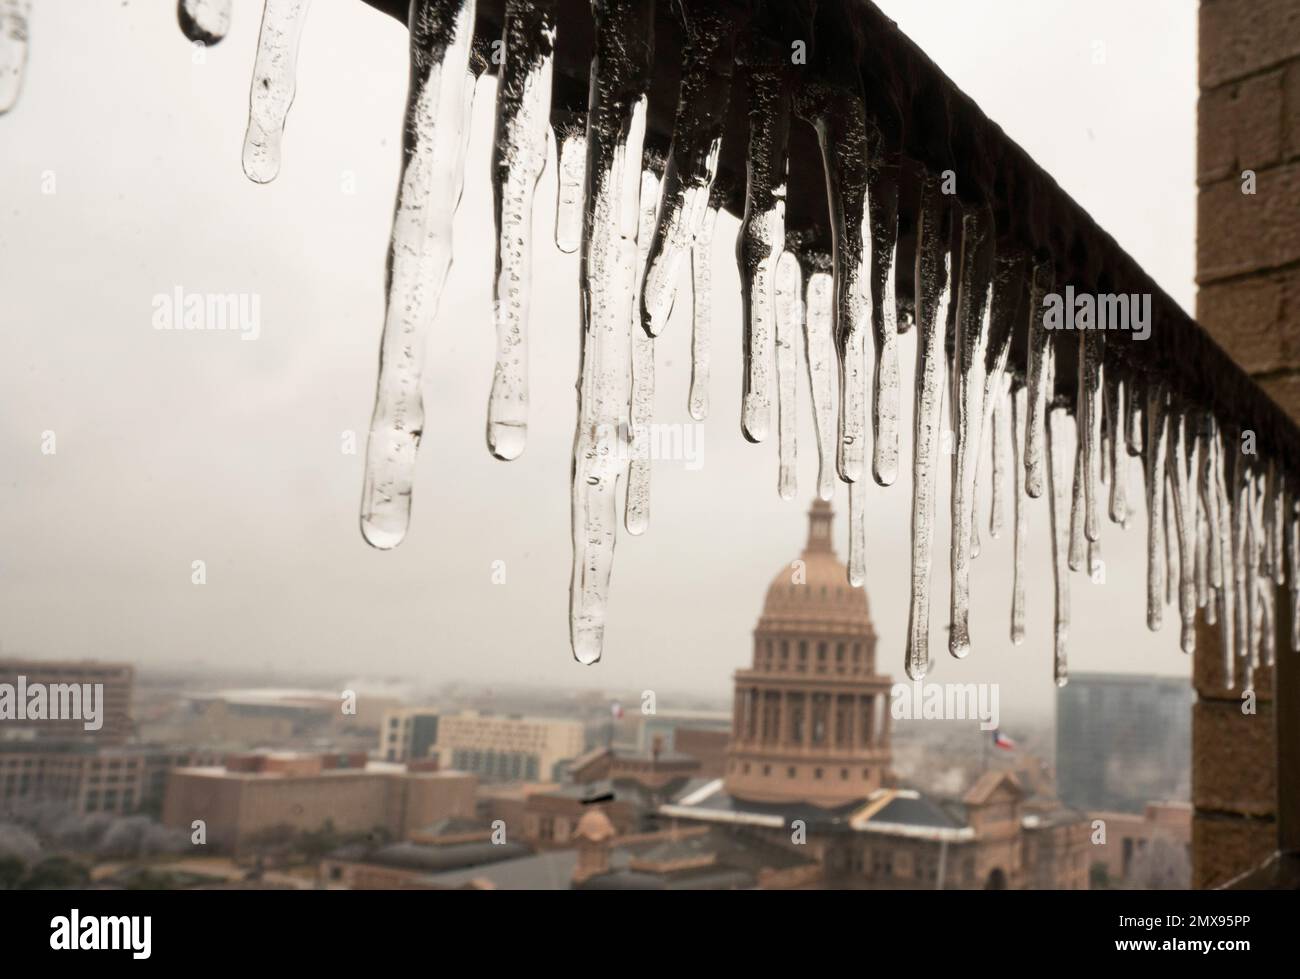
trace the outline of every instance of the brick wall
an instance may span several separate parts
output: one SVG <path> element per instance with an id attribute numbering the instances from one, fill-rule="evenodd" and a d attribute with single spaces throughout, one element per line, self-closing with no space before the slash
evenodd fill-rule
<path id="1" fill-rule="evenodd" d="M 1300 421 L 1300 0 L 1202 0 L 1199 11 L 1199 42 L 1197 319 L 1291 416 Z M 1262 669 L 1256 679 L 1256 713 L 1243 712 L 1241 692 L 1224 688 L 1218 629 L 1199 620 L 1194 680 L 1199 697 L 1193 712 L 1193 887 L 1213 887 L 1255 866 L 1278 847 L 1278 782 L 1272 670 Z M 1247 169 L 1255 173 L 1255 194 L 1243 193 L 1243 174 Z M 1287 597 L 1279 594 L 1279 620 L 1284 618 Z"/>

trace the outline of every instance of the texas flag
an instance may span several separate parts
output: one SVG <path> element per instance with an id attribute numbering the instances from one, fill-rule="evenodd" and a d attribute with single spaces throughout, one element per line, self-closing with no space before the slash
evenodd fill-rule
<path id="1" fill-rule="evenodd" d="M 996 728 L 992 733 L 993 745 L 997 748 L 1009 751 L 1016 749 L 1016 743 L 1010 738 L 1004 735 Z"/>
<path id="2" fill-rule="evenodd" d="M 625 714 L 621 703 L 615 701 L 610 704 L 611 715 L 614 720 L 621 720 Z"/>

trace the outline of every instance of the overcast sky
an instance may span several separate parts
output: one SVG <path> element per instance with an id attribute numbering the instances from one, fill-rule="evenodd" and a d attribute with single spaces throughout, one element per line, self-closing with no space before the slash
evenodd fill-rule
<path id="1" fill-rule="evenodd" d="M 568 490 L 578 338 L 577 261 L 552 247 L 554 170 L 543 175 L 536 218 L 531 427 L 525 456 L 507 465 L 488 457 L 482 424 L 493 361 L 491 215 L 487 170 L 494 86 L 480 86 L 453 266 L 424 375 L 427 417 L 409 538 L 394 552 L 370 550 L 356 529 L 363 455 L 341 452 L 341 432 L 368 430 L 383 312 L 383 266 L 397 176 L 406 75 L 406 30 L 358 2 L 316 2 L 308 17 L 280 178 L 265 187 L 247 181 L 239 164 L 261 4 L 237 0 L 231 34 L 196 65 L 168 1 L 37 0 L 25 89 L 16 110 L 0 120 L 0 453 L 0 640 L 6 653 L 113 658 L 156 664 L 276 664 L 395 676 L 726 692 L 731 672 L 750 658 L 750 635 L 768 584 L 800 551 L 816 472 L 815 444 L 801 378 L 799 500 L 778 500 L 775 441 L 752 447 L 739 437 L 739 300 L 733 253 L 736 221 L 723 216 L 715 240 L 713 412 L 705 428 L 703 468 L 663 461 L 654 468 L 650 532 L 619 541 L 604 662 L 589 669 L 572 662 L 566 641 L 570 548 Z M 880 0 L 880 5 L 1189 310 L 1193 303 L 1196 4 L 1191 0 Z M 937 655 L 934 681 L 1001 680 L 1003 717 L 1051 702 L 1052 603 L 1046 499 L 1030 503 L 1028 642 L 1008 643 L 1011 538 L 988 542 L 973 571 L 972 656 L 964 662 Z M 1144 629 L 1144 521 L 1104 527 L 1105 585 L 1073 576 L 1072 668 L 1186 674 L 1173 609 L 1158 636 Z M 879 668 L 900 677 L 907 609 L 910 479 L 907 467 L 892 489 L 871 488 L 867 590 L 879 634 Z M 259 295 L 261 337 L 152 329 L 152 297 L 177 288 Z M 680 302 L 659 346 L 658 420 L 685 423 L 690 303 Z M 945 644 L 946 547 L 937 560 L 934 636 Z M 838 549 L 845 556 L 847 495 L 838 487 Z M 910 390 L 914 342 L 902 339 L 905 391 Z M 192 561 L 206 561 L 207 585 L 191 584 Z M 506 584 L 492 584 L 492 562 L 506 561 Z M 42 454 L 44 432 L 55 433 L 57 453 Z"/>

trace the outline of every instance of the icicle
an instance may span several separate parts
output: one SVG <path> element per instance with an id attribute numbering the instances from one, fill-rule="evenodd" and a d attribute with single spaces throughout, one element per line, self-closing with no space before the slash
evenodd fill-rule
<path id="1" fill-rule="evenodd" d="M 788 162 L 786 154 L 789 129 L 790 91 L 785 72 L 779 68 L 754 68 L 749 71 L 749 142 L 746 163 L 747 176 L 745 210 L 735 247 L 741 282 L 743 345 L 742 433 L 750 442 L 761 442 L 767 435 L 770 408 L 769 377 L 772 363 L 773 277 L 785 238 L 785 213 Z"/>
<path id="2" fill-rule="evenodd" d="M 992 215 L 985 211 L 971 211 L 963 215 L 961 253 L 957 296 L 956 369 L 953 381 L 953 403 L 956 414 L 952 504 L 952 568 L 950 654 L 961 659 L 970 652 L 969 617 L 969 585 L 976 463 L 980 446 L 987 366 L 985 360 L 990 331 L 989 319 L 993 269 Z"/>
<path id="3" fill-rule="evenodd" d="M 1027 387 L 1019 386 L 1012 391 L 1010 399 L 1012 434 L 1013 503 L 1014 525 L 1013 558 L 1013 592 L 1010 637 L 1015 645 L 1023 644 L 1026 635 L 1025 622 L 1025 560 L 1027 540 L 1027 517 L 1025 503 L 1027 496 L 1024 491 L 1026 472 L 1020 455 L 1025 436 L 1027 403 Z"/>
<path id="4" fill-rule="evenodd" d="M 1291 625 L 1292 631 L 1291 642 L 1293 651 L 1300 652 L 1300 501 L 1292 486 L 1288 493 L 1288 501 L 1286 529 L 1286 548 L 1288 568 L 1288 578 L 1291 596 Z"/>
<path id="5" fill-rule="evenodd" d="M 1163 611 L 1162 594 L 1165 579 L 1164 526 L 1164 496 L 1166 461 L 1166 422 L 1167 412 L 1165 389 L 1158 383 L 1153 383 L 1148 392 L 1146 452 L 1146 491 L 1148 534 L 1148 565 L 1147 622 L 1149 630 L 1156 631 L 1161 628 Z"/>
<path id="6" fill-rule="evenodd" d="M 1231 502 L 1235 608 L 1234 617 L 1236 624 L 1236 657 L 1243 661 L 1245 688 L 1249 688 L 1253 679 L 1250 668 L 1250 653 L 1253 623 L 1248 592 L 1249 577 L 1247 552 L 1248 548 L 1249 503 L 1246 487 L 1248 476 L 1243 455 L 1233 447 L 1230 479 L 1227 489 Z"/>
<path id="7" fill-rule="evenodd" d="M 183 34 L 191 41 L 211 46 L 219 42 L 227 35 L 231 21 L 231 0 L 180 0 L 178 7 L 178 21 Z"/>
<path id="8" fill-rule="evenodd" d="M 1219 525 L 1219 499 L 1216 480 L 1218 437 L 1216 433 L 1213 415 L 1207 413 L 1198 432 L 1198 444 L 1200 509 L 1204 520 L 1207 551 L 1205 573 L 1208 587 L 1218 590 L 1223 586 L 1223 558 L 1222 541 Z M 1213 607 L 1207 600 L 1205 604 L 1207 608 Z"/>
<path id="9" fill-rule="evenodd" d="M 361 514 L 361 532 L 372 546 L 387 549 L 401 543 L 409 521 L 415 459 L 424 421 L 420 384 L 427 334 L 436 316 L 440 295 L 452 260 L 451 226 L 463 183 L 465 100 L 475 0 L 422 0 L 412 8 L 410 39 L 411 71 L 404 128 L 402 172 L 388 255 L 387 300 L 376 401 L 369 434 Z"/>
<path id="10" fill-rule="evenodd" d="M 649 512 L 651 461 L 650 429 L 653 419 L 655 380 L 654 339 L 641 329 L 638 305 L 640 275 L 648 254 L 658 200 L 662 164 L 647 150 L 641 175 L 640 198 L 640 213 L 637 231 L 637 253 L 629 328 L 631 333 L 631 379 L 629 464 L 625 498 L 625 527 L 631 535 L 643 534 L 648 526 Z"/>
<path id="11" fill-rule="evenodd" d="M 1136 378 L 1131 378 L 1126 384 L 1125 413 L 1125 437 L 1128 455 L 1135 457 L 1142 455 L 1144 444 L 1144 429 L 1149 420 L 1145 418 L 1146 407 L 1143 399 L 1141 386 Z"/>
<path id="12" fill-rule="evenodd" d="M 1047 438 L 1049 503 L 1055 588 L 1054 678 L 1057 686 L 1064 686 L 1068 679 L 1067 654 L 1067 642 L 1069 625 L 1069 580 L 1067 558 L 1070 534 L 1065 514 L 1069 502 L 1066 433 L 1072 421 L 1067 408 L 1056 406 L 1050 409 L 1047 420 Z"/>
<path id="13" fill-rule="evenodd" d="M 802 299 L 802 273 L 797 254 L 784 250 L 778 262 L 775 275 L 776 365 L 778 384 L 779 495 L 786 500 L 794 499 L 797 487 L 796 446 L 796 405 L 798 360 L 796 343 L 801 331 L 804 314 Z"/>
<path id="14" fill-rule="evenodd" d="M 1103 372 L 1103 377 L 1109 426 L 1109 445 L 1110 485 L 1109 518 L 1113 522 L 1126 527 L 1128 519 L 1128 458 L 1124 450 L 1124 429 L 1126 405 L 1129 393 L 1116 370 L 1106 368 Z"/>
<path id="15" fill-rule="evenodd" d="M 930 670 L 931 658 L 929 647 L 931 559 L 934 535 L 934 514 L 946 362 L 944 344 L 950 297 L 950 254 L 947 246 L 946 213 L 947 204 L 934 177 L 926 176 L 918 222 L 915 273 L 916 364 L 915 377 L 913 449 L 913 487 L 911 529 L 911 589 L 908 640 L 905 659 L 906 672 L 910 679 L 919 680 Z"/>
<path id="16" fill-rule="evenodd" d="M 1270 460 L 1267 470 L 1265 493 L 1264 527 L 1267 544 L 1265 554 L 1265 565 L 1268 575 L 1279 588 L 1286 583 L 1282 550 L 1283 491 L 1276 460 Z"/>
<path id="17" fill-rule="evenodd" d="M 1180 573 L 1177 535 L 1173 527 L 1172 494 L 1170 487 L 1170 479 L 1167 474 L 1163 480 L 1163 531 L 1166 554 L 1165 605 L 1173 604 Z"/>
<path id="18" fill-rule="evenodd" d="M 1172 494 L 1179 574 L 1178 598 L 1181 621 L 1180 645 L 1183 651 L 1189 655 L 1194 651 L 1196 599 L 1195 562 L 1197 509 L 1190 477 L 1196 472 L 1195 449 L 1190 447 L 1186 409 L 1180 408 L 1171 419 L 1172 443 L 1167 456 L 1167 469 L 1173 488 Z M 1170 570 L 1172 579 L 1172 560 Z"/>
<path id="19" fill-rule="evenodd" d="M 658 336 L 666 324 L 674 301 L 680 271 L 706 218 L 711 189 L 716 176 L 733 72 L 733 24 L 724 10 L 711 8 L 707 0 L 678 0 L 673 6 L 685 36 L 682 75 L 677 110 L 655 233 L 644 277 L 642 301 L 644 330 Z M 784 234 L 776 235 L 775 246 L 780 247 Z"/>
<path id="20" fill-rule="evenodd" d="M 1007 441 L 1008 432 L 1007 427 L 1011 421 L 1010 400 L 1011 377 L 1004 377 L 1003 383 L 995 398 L 992 416 L 991 447 L 992 464 L 991 481 L 991 502 L 989 528 L 990 538 L 997 539 L 1000 535 L 1003 526 L 1005 486 L 1009 448 Z M 1014 428 L 1010 433 L 1014 437 Z"/>
<path id="21" fill-rule="evenodd" d="M 1069 542 L 1068 565 L 1071 571 L 1083 570 L 1086 553 L 1084 527 L 1085 507 L 1085 492 L 1083 476 L 1083 455 L 1082 434 L 1077 416 L 1075 420 L 1076 438 L 1076 453 L 1072 484 L 1069 530 Z"/>
<path id="22" fill-rule="evenodd" d="M 1043 301 L 1052 284 L 1052 265 L 1046 261 L 1034 265 L 1030 298 L 1028 334 L 1028 395 L 1026 437 L 1024 445 L 1024 464 L 1026 468 L 1026 494 L 1032 498 L 1039 498 L 1044 490 L 1044 433 L 1049 395 L 1045 381 L 1045 375 L 1049 359 L 1048 348 L 1051 334 L 1043 325 Z"/>
<path id="23" fill-rule="evenodd" d="M 29 35 L 30 0 L 0 0 L 0 115 L 10 111 L 16 103 L 21 90 L 27 58 Z"/>
<path id="24" fill-rule="evenodd" d="M 712 296 L 711 263 L 712 240 L 722 202 L 715 192 L 715 198 L 711 205 L 691 251 L 692 293 L 692 363 L 688 402 L 689 414 L 697 421 L 703 421 L 709 413 L 709 394 L 711 339 L 711 302 Z"/>
<path id="25" fill-rule="evenodd" d="M 1021 297 L 1022 260 L 998 258 L 995 262 L 987 320 L 985 347 L 985 369 L 982 394 L 980 398 L 980 446 L 975 458 L 972 479 L 972 514 L 979 514 L 980 465 L 987 447 L 992 451 L 992 430 L 994 426 L 994 409 L 1006 391 L 1005 371 Z M 971 557 L 976 558 L 980 552 L 979 520 L 973 516 L 971 523 Z"/>
<path id="26" fill-rule="evenodd" d="M 561 252 L 572 253 L 577 251 L 581 243 L 583 214 L 582 210 L 587 149 L 586 144 L 586 113 L 576 112 L 554 131 L 558 152 L 557 179 L 557 200 L 555 224 L 555 245 Z"/>
<path id="27" fill-rule="evenodd" d="M 1221 565 L 1221 586 L 1218 593 L 1219 602 L 1218 617 L 1221 631 L 1222 663 L 1226 687 L 1230 689 L 1235 686 L 1235 660 L 1237 645 L 1236 625 L 1237 587 L 1236 521 L 1233 503 L 1228 491 L 1231 471 L 1225 458 L 1225 434 L 1216 422 L 1211 433 L 1214 486 L 1216 497 L 1215 511 L 1219 530 Z"/>
<path id="28" fill-rule="evenodd" d="M 1206 608 L 1210 591 L 1208 575 L 1209 547 L 1209 531 L 1207 517 L 1201 503 L 1197 508 L 1197 518 L 1194 534 L 1195 546 L 1194 571 L 1196 604 L 1196 608 Z"/>
<path id="29" fill-rule="evenodd" d="M 491 169 L 497 238 L 494 289 L 494 315 L 496 331 L 496 361 L 487 414 L 487 445 L 497 459 L 513 460 L 523 452 L 526 442 L 528 406 L 528 320 L 531 291 L 531 245 L 534 193 L 546 162 L 555 32 L 554 0 L 508 0 L 505 13 L 504 58 L 498 81 L 494 144 Z"/>
<path id="30" fill-rule="evenodd" d="M 1244 490 L 1245 496 L 1245 553 L 1246 557 L 1245 584 L 1247 600 L 1246 621 L 1250 623 L 1247 652 L 1252 672 L 1258 669 L 1262 661 L 1263 631 L 1261 619 L 1260 598 L 1263 578 L 1260 574 L 1260 559 L 1262 548 L 1262 507 L 1259 475 L 1247 467 L 1245 474 Z"/>
<path id="31" fill-rule="evenodd" d="M 865 546 L 866 542 L 865 523 L 865 510 L 866 488 L 864 481 L 849 484 L 850 530 L 848 572 L 848 583 L 854 587 L 861 587 L 865 582 Z"/>
<path id="32" fill-rule="evenodd" d="M 1275 584 L 1270 579 L 1261 577 L 1259 581 L 1258 601 L 1261 639 L 1260 644 L 1260 658 L 1263 666 L 1272 668 L 1275 664 L 1276 644 L 1276 618 L 1275 603 L 1276 595 Z"/>
<path id="33" fill-rule="evenodd" d="M 828 501 L 832 498 L 835 473 L 834 371 L 835 367 L 832 331 L 833 309 L 833 280 L 830 257 L 821 253 L 812 253 L 804 256 L 804 268 L 807 278 L 805 290 L 805 355 L 819 454 L 818 497 Z"/>
<path id="34" fill-rule="evenodd" d="M 861 97 L 826 85 L 806 84 L 799 92 L 798 109 L 817 131 L 826 177 L 833 250 L 834 288 L 833 333 L 840 365 L 837 471 L 842 480 L 853 483 L 862 477 L 865 459 L 866 391 L 864 324 L 870 322 L 870 293 L 867 276 L 868 244 L 863 238 L 866 231 L 866 163 L 868 151 L 864 120 L 865 110 Z"/>
<path id="35" fill-rule="evenodd" d="M 286 119 L 295 95 L 298 48 L 310 0 L 266 0 L 264 8 L 250 94 L 249 118 L 243 150 L 243 168 L 246 175 L 256 183 L 268 183 L 277 176 L 281 163 L 281 143 Z M 433 3 L 429 0 L 419 0 L 412 8 L 412 16 L 431 7 L 446 7 L 448 3 Z M 450 20 L 450 14 L 441 10 L 435 14 L 425 13 L 427 17 Z M 465 0 L 470 8 L 471 18 L 467 30 L 472 31 L 473 0 Z"/>
<path id="36" fill-rule="evenodd" d="M 870 265 L 869 269 L 870 307 L 874 346 L 873 392 L 872 397 L 873 477 L 879 486 L 890 486 L 896 481 L 898 470 L 898 436 L 900 389 L 894 278 L 895 253 L 897 245 L 898 166 L 881 163 L 879 157 L 878 136 L 870 148 L 868 176 L 868 218 L 870 225 Z"/>
<path id="37" fill-rule="evenodd" d="M 596 22 L 595 54 L 591 65 L 584 220 L 581 262 L 583 337 L 572 482 L 573 565 L 570 592 L 570 633 L 574 658 L 589 665 L 600 659 L 617 529 L 616 488 L 628 419 L 630 355 L 636 264 L 642 146 L 653 53 L 653 3 L 636 0 L 608 0 L 592 4 Z"/>
<path id="38" fill-rule="evenodd" d="M 1106 334 L 1095 330 L 1084 330 L 1080 334 L 1079 369 L 1079 423 L 1081 442 L 1081 470 L 1083 481 L 1085 513 L 1084 518 L 1084 533 L 1088 541 L 1097 542 L 1100 536 L 1100 475 L 1101 449 L 1100 445 L 1102 346 Z"/>

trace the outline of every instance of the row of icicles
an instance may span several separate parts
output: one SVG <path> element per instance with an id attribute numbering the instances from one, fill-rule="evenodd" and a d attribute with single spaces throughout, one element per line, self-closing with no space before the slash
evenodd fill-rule
<path id="1" fill-rule="evenodd" d="M 1106 333 L 1049 334 L 1037 312 L 1055 284 L 1051 263 L 996 254 L 989 212 L 959 208 L 927 176 L 917 219 L 916 304 L 904 314 L 894 308 L 898 194 L 897 169 L 882 165 L 858 94 L 822 83 L 797 84 L 786 64 L 746 64 L 750 120 L 745 207 L 737 248 L 745 321 L 742 434 L 753 443 L 766 439 L 776 403 L 780 496 L 795 496 L 795 390 L 802 333 L 820 460 L 818 495 L 830 500 L 836 476 L 850 487 L 849 583 L 864 584 L 867 415 L 871 406 L 871 476 L 882 486 L 898 477 L 900 391 L 897 334 L 917 329 L 913 458 L 912 573 L 906 671 L 914 679 L 929 671 L 930 575 L 940 443 L 951 437 L 952 524 L 949 652 L 968 655 L 970 562 L 979 552 L 976 489 L 980 459 L 987 447 L 993 470 L 989 534 L 999 536 L 1011 472 L 1014 572 L 1010 635 L 1016 644 L 1025 637 L 1026 498 L 1048 496 L 1056 590 L 1054 676 L 1067 682 L 1068 572 L 1099 567 L 1103 508 L 1113 523 L 1127 524 L 1129 457 L 1142 457 L 1148 522 L 1148 627 L 1159 629 L 1165 604 L 1178 602 L 1183 650 L 1192 651 L 1196 610 L 1222 629 L 1224 685 L 1251 688 L 1255 669 L 1274 660 L 1276 586 L 1291 581 L 1292 645 L 1300 650 L 1300 501 L 1277 464 L 1249 455 L 1213 416 L 1182 404 L 1159 379 L 1103 367 Z M 588 114 L 558 127 L 556 244 L 563 252 L 581 251 L 583 337 L 572 485 L 573 535 L 570 624 L 573 655 L 586 664 L 600 659 L 618 518 L 615 487 L 625 479 L 623 523 L 630 534 L 644 533 L 649 521 L 649 454 L 642 449 L 654 404 L 654 341 L 668 321 L 679 279 L 689 271 L 694 301 L 689 413 L 699 421 L 709 412 L 711 237 L 723 196 L 714 185 L 734 67 L 735 27 L 706 0 L 679 0 L 673 5 L 687 39 L 676 122 L 666 157 L 643 145 L 653 57 L 653 0 L 592 0 L 596 31 Z M 472 99 L 494 49 L 474 39 L 475 0 L 411 0 L 410 66 L 400 185 L 391 238 L 378 391 L 368 442 L 360 528 L 375 548 L 394 548 L 406 534 L 423 410 L 420 381 L 426 342 L 453 257 L 452 226 L 461 195 Z M 557 0 L 506 0 L 499 61 L 492 172 L 497 238 L 494 299 L 497 351 L 487 417 L 487 447 L 499 460 L 517 459 L 527 443 L 527 337 L 534 196 L 548 153 Z M 252 181 L 275 178 L 308 0 L 265 0 L 242 164 Z M 785 227 L 788 133 L 793 114 L 815 127 L 823 153 L 832 235 L 831 255 L 807 249 Z M 13 105 L 25 60 L 27 0 L 0 0 L 0 112 Z M 180 22 L 190 40 L 215 44 L 230 28 L 231 0 L 180 0 Z M 1079 343 L 1076 397 L 1058 397 L 1055 345 Z M 1029 315 L 1027 375 L 1008 370 L 1011 341 Z"/>

